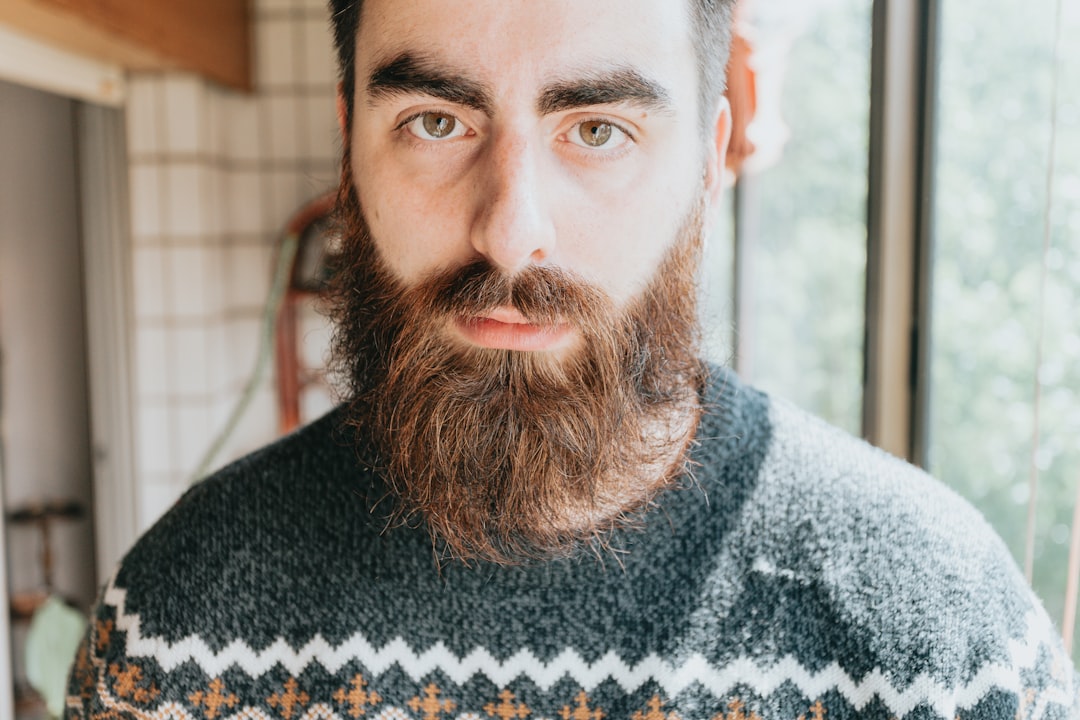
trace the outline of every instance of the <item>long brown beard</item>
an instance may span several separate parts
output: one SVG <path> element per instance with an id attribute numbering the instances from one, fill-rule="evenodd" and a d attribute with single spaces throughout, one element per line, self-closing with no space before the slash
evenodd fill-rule
<path id="1" fill-rule="evenodd" d="M 392 275 L 379 256 L 360 207 L 346 158 L 338 202 L 343 262 L 336 276 L 332 310 L 336 325 L 333 347 L 334 365 L 348 388 L 348 420 L 361 439 L 368 438 L 395 500 L 394 518 L 424 520 L 441 556 L 509 563 L 568 555 L 583 546 L 602 546 L 611 529 L 627 525 L 655 494 L 684 470 L 686 449 L 697 421 L 697 399 L 704 371 L 698 359 L 695 276 L 701 245 L 701 203 L 696 206 L 647 289 L 620 312 L 602 291 L 561 270 L 536 265 L 509 279 L 484 260 L 436 274 L 409 288 Z M 512 306 L 533 324 L 569 323 L 581 337 L 565 356 L 471 347 L 447 333 L 453 318 L 481 315 L 499 306 Z"/>

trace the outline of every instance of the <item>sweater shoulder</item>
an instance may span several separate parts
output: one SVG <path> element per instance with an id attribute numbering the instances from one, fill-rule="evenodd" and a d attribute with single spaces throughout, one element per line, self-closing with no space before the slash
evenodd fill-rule
<path id="1" fill-rule="evenodd" d="M 944 484 L 923 471 L 809 415 L 786 402 L 770 400 L 771 442 L 753 498 L 746 530 L 757 539 L 750 575 L 806 589 L 836 632 L 857 639 L 863 668 L 889 667 L 896 676 L 912 681 L 920 674 L 967 683 L 991 667 L 1014 667 L 1044 647 L 1059 653 L 1057 633 L 1004 543 L 977 510 Z"/>
<path id="2" fill-rule="evenodd" d="M 138 615 L 145 632 L 172 642 L 200 632 L 204 637 L 229 639 L 232 627 L 248 626 L 255 643 L 270 642 L 283 628 L 287 637 L 304 635 L 300 626 L 290 635 L 288 607 L 317 606 L 319 595 L 347 556 L 346 549 L 359 547 L 382 528 L 371 516 L 373 473 L 364 467 L 341 425 L 339 410 L 223 468 L 189 489 L 135 544 L 121 562 L 108 587 L 123 590 L 125 611 Z M 260 614 L 235 600 L 245 597 L 268 601 Z"/>
<path id="3" fill-rule="evenodd" d="M 343 410 L 339 408 L 307 425 L 225 465 L 191 486 L 177 501 L 145 534 L 139 544 L 157 542 L 174 534 L 179 527 L 192 524 L 210 531 L 264 521 L 288 510 L 289 506 L 306 497 L 321 498 L 338 493 L 354 493 L 361 490 L 366 468 L 343 421 Z"/>
<path id="4" fill-rule="evenodd" d="M 705 401 L 709 410 L 698 434 L 703 448 L 698 457 L 704 478 L 721 477 L 724 490 L 735 484 L 744 485 L 752 510 L 742 512 L 744 518 L 758 517 L 759 530 L 774 538 L 797 535 L 812 527 L 824 543 L 869 542 L 880 533 L 917 539 L 929 533 L 928 541 L 953 550 L 988 548 L 1009 555 L 994 531 L 974 507 L 944 483 L 915 466 L 865 442 L 786 401 L 745 384 L 729 371 L 715 369 Z M 914 550 L 909 544 L 892 548 L 899 552 Z M 919 541 L 914 547 L 925 550 L 926 542 Z"/>
<path id="5" fill-rule="evenodd" d="M 330 469 L 337 469 L 343 464 L 359 463 L 358 458 L 343 421 L 343 409 L 339 407 L 318 419 L 247 454 L 226 464 L 192 486 L 179 500 L 174 510 L 192 502 L 199 503 L 205 498 L 214 499 L 234 492 L 247 490 L 249 485 L 285 488 L 291 484 L 302 483 L 308 485 L 325 481 Z"/>
<path id="6" fill-rule="evenodd" d="M 770 447 L 763 465 L 760 490 L 762 502 L 785 516 L 782 525 L 796 531 L 811 522 L 826 532 L 844 533 L 830 539 L 836 543 L 892 538 L 891 549 L 897 553 L 917 553 L 920 557 L 932 550 L 955 552 L 979 551 L 978 556 L 992 556 L 1013 565 L 1007 549 L 980 512 L 943 482 L 915 466 L 841 430 L 781 399 L 769 398 Z"/>

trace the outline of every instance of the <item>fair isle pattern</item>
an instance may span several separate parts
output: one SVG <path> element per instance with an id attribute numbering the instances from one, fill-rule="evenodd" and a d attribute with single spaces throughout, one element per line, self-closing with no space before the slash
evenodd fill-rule
<path id="1" fill-rule="evenodd" d="M 505 688 L 482 705 L 482 710 L 462 712 L 454 716 L 457 705 L 453 700 L 438 698 L 443 692 L 432 682 L 405 704 L 413 713 L 392 704 L 376 709 L 383 701 L 379 692 L 362 690 L 368 685 L 360 674 L 353 677 L 350 694 L 341 689 L 332 694 L 334 702 L 344 709 L 339 712 L 330 703 L 315 701 L 293 677 L 283 684 L 284 694 L 276 692 L 265 700 L 276 712 L 267 712 L 264 708 L 247 705 L 232 713 L 236 699 L 219 677 L 211 681 L 207 690 L 194 691 L 186 698 L 192 709 L 177 701 L 162 702 L 150 710 L 148 698 L 138 699 L 132 692 L 134 683 L 122 689 L 119 684 L 113 689 L 123 697 L 117 697 L 103 680 L 107 664 L 100 659 L 90 660 L 87 654 L 80 654 L 77 673 L 94 672 L 99 678 L 86 692 L 96 693 L 101 711 L 89 715 L 95 720 L 277 720 L 355 720 L 364 717 L 379 720 L 524 720 L 531 717 L 535 720 L 604 720 L 610 717 L 601 706 L 594 705 L 585 689 L 578 691 L 573 700 L 552 715 L 534 714 L 534 709 L 519 701 L 514 692 Z M 628 720 L 685 720 L 677 710 L 668 711 L 660 695 L 654 694 L 645 704 L 628 716 Z M 738 696 L 726 699 L 726 710 L 705 714 L 712 720 L 764 720 Z M 794 720 L 824 720 L 829 712 L 819 698 Z M 73 717 L 85 717 L 83 703 L 89 697 L 82 694 L 68 697 L 67 706 Z M 1035 717 L 1021 708 L 1016 720 L 1029 720 Z"/>
<path id="2" fill-rule="evenodd" d="M 179 703 L 169 702 L 153 711 L 139 711 L 123 706 L 122 711 L 134 715 L 142 720 L 203 720 L 203 714 L 194 714 Z M 302 714 L 294 716 L 293 720 L 352 720 L 348 712 L 341 714 L 325 704 L 319 703 L 314 705 Z M 269 714 L 261 708 L 245 707 L 234 714 L 219 716 L 219 720 L 281 720 L 275 715 Z M 371 720 L 416 720 L 413 716 L 404 710 L 393 706 L 389 706 L 373 714 L 365 716 Z M 479 715 L 467 712 L 447 720 L 486 720 Z M 69 701 L 70 705 L 75 708 L 76 704 Z M 534 720 L 548 720 L 542 717 Z"/>
<path id="3" fill-rule="evenodd" d="M 534 709 L 522 702 L 506 687 L 482 704 L 482 710 L 454 713 L 458 705 L 453 699 L 441 698 L 442 690 L 432 682 L 404 705 L 414 712 L 391 704 L 379 709 L 384 697 L 358 674 L 349 683 L 350 691 L 341 688 L 330 694 L 342 711 L 335 710 L 334 705 L 314 699 L 295 678 L 290 677 L 278 690 L 264 700 L 275 712 L 248 705 L 232 713 L 238 698 L 221 678 L 213 678 L 204 689 L 190 693 L 186 699 L 192 708 L 174 700 L 162 702 L 150 709 L 158 692 L 138 694 L 140 681 L 144 680 L 139 666 L 129 663 L 122 674 L 102 659 L 80 652 L 75 674 L 78 683 L 96 675 L 81 691 L 68 697 L 67 705 L 72 717 L 86 717 L 83 703 L 95 694 L 99 711 L 88 715 L 94 720 L 290 720 L 357 720 L 362 717 L 378 720 L 524 720 L 531 717 L 535 720 L 604 720 L 610 717 L 601 706 L 594 705 L 584 688 L 577 692 L 573 699 L 552 715 L 534 713 Z M 628 720 L 685 720 L 677 711 L 667 711 L 662 696 L 654 694 L 644 705 L 629 715 Z M 727 710 L 711 714 L 711 720 L 763 720 L 761 716 L 737 696 L 726 700 Z M 795 720 L 826 720 L 827 710 L 819 698 Z M 128 681 L 118 681 L 111 690 L 104 678 L 108 675 L 128 675 Z M 327 692 L 324 685 L 321 690 L 311 686 L 313 692 Z M 100 623 L 93 634 L 100 636 Z M 1022 720 L 1034 717 L 1024 713 Z"/>
<path id="4" fill-rule="evenodd" d="M 135 711 L 124 707 L 124 712 L 133 714 L 141 720 L 202 720 L 202 714 L 193 714 L 179 703 L 170 702 L 153 711 Z M 296 715 L 293 720 L 352 720 L 348 713 L 339 713 L 322 703 L 313 706 L 301 715 Z M 234 714 L 220 716 L 219 720 L 280 720 L 280 718 L 259 708 L 246 707 Z M 373 714 L 365 716 L 371 720 L 416 720 L 414 716 L 402 709 L 393 706 L 389 706 Z M 456 716 L 447 716 L 446 720 L 491 720 L 475 713 L 467 712 Z M 538 717 L 533 720 L 555 720 L 542 717 Z"/>
<path id="5" fill-rule="evenodd" d="M 202 720 L 202 715 L 192 714 L 179 703 L 166 703 L 154 711 L 135 711 L 123 707 L 124 712 L 132 713 L 141 720 Z M 316 704 L 303 714 L 295 716 L 293 720 L 352 720 L 348 713 L 340 714 L 324 704 Z M 246 707 L 233 715 L 223 716 L 218 720 L 281 720 L 259 708 Z M 378 712 L 365 717 L 375 720 L 416 720 L 416 716 L 403 709 L 393 706 L 388 706 Z M 635 720 L 683 720 L 678 713 L 662 713 L 658 700 L 651 712 L 643 711 L 635 716 Z M 740 713 L 741 704 L 736 701 L 731 704 L 734 710 L 714 716 L 713 720 L 762 720 L 754 713 Z M 486 716 L 471 712 L 466 712 L 455 716 L 448 715 L 444 720 L 489 720 L 493 717 L 498 718 L 498 714 Z M 810 709 L 810 718 L 824 718 L 826 713 L 819 703 Z M 558 720 L 544 716 L 537 716 L 531 720 Z M 577 720 L 576 716 L 569 712 L 564 714 L 568 720 Z M 800 716 L 797 720 L 805 720 L 805 716 Z"/>
<path id="6" fill-rule="evenodd" d="M 480 673 L 501 688 L 524 676 L 545 691 L 566 676 L 588 692 L 610 677 L 629 693 L 653 680 L 672 698 L 698 682 L 716 697 L 725 697 L 738 686 L 750 687 L 764 698 L 789 681 L 807 698 L 821 697 L 835 689 L 858 711 L 877 697 L 899 718 L 925 702 L 944 718 L 953 718 L 958 709 L 973 707 L 995 688 L 1021 695 L 1024 689 L 1020 672 L 1036 665 L 1042 644 L 1055 633 L 1044 613 L 1029 612 L 1025 637 L 1008 641 L 1008 663 L 986 663 L 967 684 L 950 689 L 925 674 L 917 676 L 903 692 L 891 685 L 887 673 L 877 669 L 855 682 L 837 662 L 813 673 L 791 655 L 767 666 L 745 657 L 716 668 L 698 653 L 677 666 L 651 654 L 632 667 L 611 651 L 592 664 L 587 662 L 570 647 L 546 664 L 525 648 L 501 663 L 481 647 L 462 657 L 455 656 L 440 642 L 418 655 L 400 636 L 378 650 L 358 632 L 336 648 L 317 635 L 297 652 L 281 638 L 261 652 L 255 652 L 239 638 L 215 654 L 200 637 L 192 635 L 173 644 L 156 637 L 142 637 L 140 616 L 125 612 L 126 592 L 111 579 L 103 601 L 116 609 L 116 628 L 126 633 L 126 657 L 153 659 L 168 673 L 187 661 L 194 661 L 208 677 L 216 677 L 235 665 L 252 677 L 259 677 L 278 664 L 297 677 L 314 662 L 333 674 L 352 661 L 359 661 L 377 677 L 396 664 L 416 682 L 438 670 L 460 685 Z M 1029 717 L 1041 717 L 1051 702 L 1067 707 L 1072 705 L 1072 673 L 1062 672 L 1061 684 L 1047 689 Z"/>

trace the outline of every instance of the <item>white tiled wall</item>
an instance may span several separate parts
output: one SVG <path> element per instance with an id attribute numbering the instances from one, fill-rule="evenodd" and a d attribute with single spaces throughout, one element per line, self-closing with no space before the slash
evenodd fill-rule
<path id="1" fill-rule="evenodd" d="M 255 0 L 255 93 L 246 95 L 223 89 L 192 75 L 177 73 L 136 74 L 131 79 L 127 112 L 135 300 L 137 417 L 140 478 L 140 526 L 146 528 L 182 494 L 203 455 L 234 405 L 256 362 L 262 309 L 268 292 L 277 244 L 285 222 L 303 203 L 336 186 L 340 151 L 334 101 L 336 74 L 328 15 L 323 0 Z M 276 433 L 276 401 L 269 376 L 216 465 L 272 441 Z M 317 327 L 309 333 L 316 345 L 325 345 L 325 334 Z"/>

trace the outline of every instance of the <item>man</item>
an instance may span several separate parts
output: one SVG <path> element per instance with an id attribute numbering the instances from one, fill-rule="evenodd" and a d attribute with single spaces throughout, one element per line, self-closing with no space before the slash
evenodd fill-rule
<path id="1" fill-rule="evenodd" d="M 71 679 L 71 717 L 220 718 L 530 718 L 666 720 L 700 718 L 955 718 L 1073 717 L 1077 706 L 1073 670 L 1048 621 L 999 541 L 969 507 L 920 472 L 745 386 L 729 373 L 697 362 L 694 275 L 703 233 L 718 199 L 729 119 L 721 94 L 731 7 L 723 0 L 468 0 L 336 0 L 332 2 L 343 75 L 340 109 L 346 148 L 340 204 L 345 250 L 338 278 L 336 360 L 347 381 L 346 403 L 334 413 L 198 485 L 139 542 L 107 585 Z"/>

